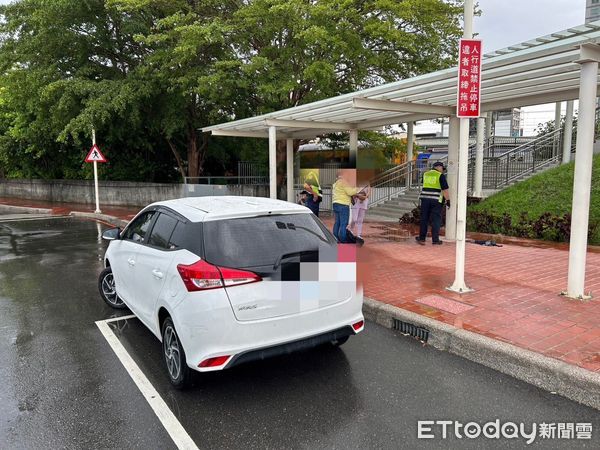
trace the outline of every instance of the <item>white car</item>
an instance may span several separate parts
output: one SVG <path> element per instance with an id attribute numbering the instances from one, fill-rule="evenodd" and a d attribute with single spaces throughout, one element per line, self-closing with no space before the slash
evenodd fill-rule
<path id="1" fill-rule="evenodd" d="M 104 268 L 99 279 L 99 289 L 104 300 L 113 307 L 122 308 L 126 306 L 162 341 L 163 353 L 171 383 L 178 388 L 188 384 L 192 369 L 200 372 L 226 369 L 241 363 L 328 343 L 341 346 L 350 336 L 363 330 L 362 291 L 356 285 L 356 263 L 308 208 L 279 200 L 249 197 L 218 196 L 184 198 L 154 203 L 142 210 L 123 230 L 109 229 L 102 236 L 111 241 L 105 255 Z"/>

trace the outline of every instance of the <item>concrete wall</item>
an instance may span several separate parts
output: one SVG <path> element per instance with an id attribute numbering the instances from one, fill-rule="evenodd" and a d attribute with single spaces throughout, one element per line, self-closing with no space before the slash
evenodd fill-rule
<path id="1" fill-rule="evenodd" d="M 191 196 L 226 195 L 268 196 L 268 186 L 259 186 L 233 185 L 229 186 L 168 184 L 108 181 L 99 181 L 100 205 L 119 205 L 144 206 L 156 201 Z M 0 197 L 12 197 L 42 201 L 91 204 L 95 203 L 93 180 L 46 180 L 0 179 Z"/>

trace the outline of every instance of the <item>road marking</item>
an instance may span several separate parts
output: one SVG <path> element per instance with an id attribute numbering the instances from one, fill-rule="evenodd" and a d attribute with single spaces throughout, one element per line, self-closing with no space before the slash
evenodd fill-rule
<path id="1" fill-rule="evenodd" d="M 100 323 L 98 322 L 109 323 L 117 321 L 131 319 L 135 318 L 137 317 L 133 314 L 129 315 L 123 316 L 118 316 L 108 319 L 100 321 L 97 321 L 96 324 Z"/>
<path id="2" fill-rule="evenodd" d="M 141 392 L 176 445 L 178 449 L 195 450 L 199 449 L 151 383 L 124 347 L 108 325 L 111 322 L 133 318 L 136 315 L 128 315 L 95 322 L 103 335 Z"/>

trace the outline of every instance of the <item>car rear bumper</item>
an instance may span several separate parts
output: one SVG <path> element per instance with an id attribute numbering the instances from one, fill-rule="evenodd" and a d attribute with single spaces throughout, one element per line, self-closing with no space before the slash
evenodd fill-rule
<path id="1" fill-rule="evenodd" d="M 247 361 L 265 358 L 308 348 L 361 332 L 363 327 L 356 329 L 351 326 L 364 320 L 362 313 L 362 293 L 359 292 L 350 299 L 324 308 L 281 317 L 252 321 L 240 321 L 236 320 L 228 301 L 214 303 L 204 311 L 191 307 L 195 302 L 183 301 L 178 308 L 175 325 L 186 354 L 188 366 L 198 371 L 214 371 L 232 367 Z M 226 355 L 230 357 L 223 364 L 215 367 L 198 367 L 201 362 Z"/>
<path id="2" fill-rule="evenodd" d="M 228 369 L 244 363 L 260 360 L 292 353 L 299 351 L 310 349 L 323 344 L 332 342 L 356 334 L 354 330 L 350 325 L 342 328 L 338 329 L 318 335 L 295 341 L 264 348 L 254 350 L 250 350 L 233 356 L 223 368 Z"/>

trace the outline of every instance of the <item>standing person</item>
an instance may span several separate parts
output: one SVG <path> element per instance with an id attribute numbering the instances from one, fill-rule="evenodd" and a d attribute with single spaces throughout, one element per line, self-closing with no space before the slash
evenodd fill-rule
<path id="1" fill-rule="evenodd" d="M 423 185 L 420 197 L 421 206 L 420 229 L 419 236 L 415 238 L 419 244 L 425 245 L 429 221 L 431 220 L 431 224 L 432 244 L 441 246 L 442 242 L 439 238 L 439 232 L 441 224 L 441 215 L 444 198 L 446 201 L 446 207 L 450 206 L 447 178 L 443 173 L 444 169 L 443 163 L 438 161 L 433 164 L 433 168 L 425 172 L 423 176 Z"/>
<path id="2" fill-rule="evenodd" d="M 332 203 L 335 220 L 333 228 L 333 233 L 340 243 L 346 243 L 346 232 L 349 221 L 351 198 L 358 193 L 358 188 L 352 187 L 348 181 L 350 169 L 343 169 L 338 172 L 337 180 L 332 187 Z"/>
<path id="3" fill-rule="evenodd" d="M 362 240 L 362 233 L 363 223 L 366 212 L 368 208 L 369 197 L 370 193 L 370 187 L 368 184 L 366 187 L 360 190 L 354 198 L 355 199 L 354 203 L 351 207 L 351 215 L 350 230 L 356 235 L 358 239 Z"/>
<path id="4" fill-rule="evenodd" d="M 317 174 L 312 170 L 305 179 L 304 188 L 307 192 L 306 198 L 304 206 L 308 207 L 318 218 L 319 215 L 319 205 L 322 200 L 322 194 Z"/>
<path id="5" fill-rule="evenodd" d="M 298 204 L 304 206 L 306 205 L 306 199 L 309 194 L 308 193 L 306 190 L 304 190 L 300 192 L 299 197 Z"/>

